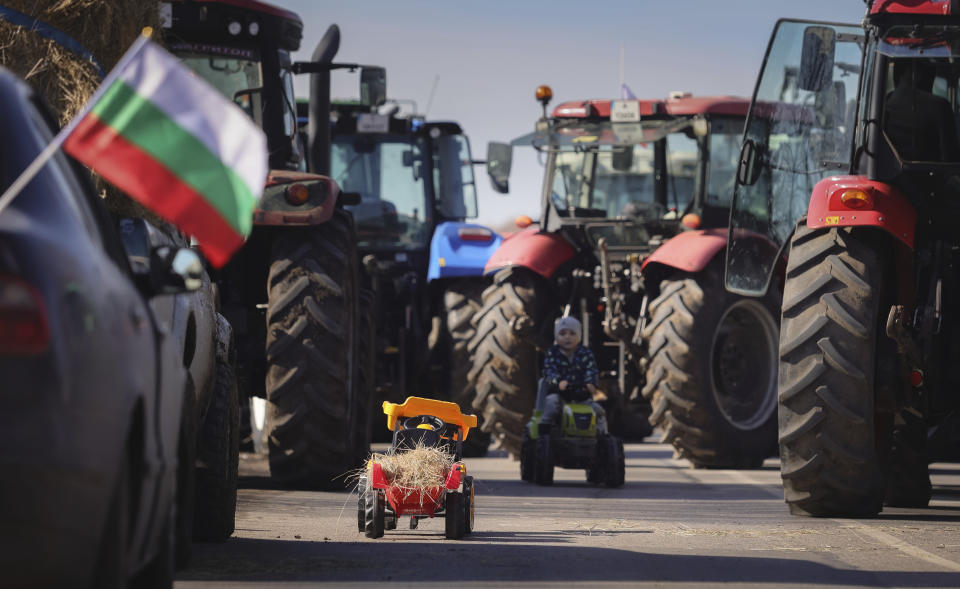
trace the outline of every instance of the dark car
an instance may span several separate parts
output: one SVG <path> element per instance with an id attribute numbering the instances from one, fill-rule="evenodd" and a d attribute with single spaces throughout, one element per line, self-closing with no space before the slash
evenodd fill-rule
<path id="1" fill-rule="evenodd" d="M 199 288 L 199 257 L 190 249 L 163 247 L 152 250 L 147 273 L 134 275 L 121 244 L 115 221 L 92 189 L 88 171 L 59 151 L 0 215 L 0 566 L 3 587 L 170 586 L 173 574 L 178 442 L 186 377 L 175 341 L 160 329 L 147 301 L 152 298 Z M 53 138 L 51 119 L 28 86 L 8 71 L 0 68 L 0 191 L 5 190 Z"/>

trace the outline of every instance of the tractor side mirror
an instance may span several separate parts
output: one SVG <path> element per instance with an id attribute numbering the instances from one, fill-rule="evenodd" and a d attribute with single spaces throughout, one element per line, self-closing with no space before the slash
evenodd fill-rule
<path id="1" fill-rule="evenodd" d="M 386 70 L 382 67 L 363 66 L 360 71 L 360 95 L 361 103 L 365 106 L 382 106 L 386 101 Z"/>
<path id="2" fill-rule="evenodd" d="M 807 26 L 804 31 L 800 69 L 798 82 L 800 89 L 815 92 L 820 92 L 829 85 L 833 77 L 836 37 L 836 32 L 833 28 L 824 26 Z"/>
<path id="3" fill-rule="evenodd" d="M 500 193 L 506 193 L 510 190 L 508 181 L 512 162 L 512 147 L 510 144 L 495 142 L 489 142 L 487 150 L 487 172 L 492 184 L 494 190 Z"/>
<path id="4" fill-rule="evenodd" d="M 349 192 L 345 191 L 340 193 L 339 200 L 346 206 L 353 206 L 361 204 L 362 196 L 360 192 Z"/>
<path id="5" fill-rule="evenodd" d="M 257 126 L 262 128 L 263 124 L 263 104 L 262 100 L 263 88 L 251 88 L 238 91 L 235 93 L 233 98 L 234 102 L 248 114 Z"/>
<path id="6" fill-rule="evenodd" d="M 737 173 L 737 184 L 747 186 L 755 184 L 760 175 L 760 168 L 758 160 L 759 150 L 752 139 L 746 139 L 741 148 Z"/>

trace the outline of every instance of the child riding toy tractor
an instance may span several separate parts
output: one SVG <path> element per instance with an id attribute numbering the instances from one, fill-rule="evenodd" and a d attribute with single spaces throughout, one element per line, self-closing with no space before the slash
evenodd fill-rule
<path id="1" fill-rule="evenodd" d="M 415 529 L 422 518 L 445 517 L 445 537 L 451 539 L 458 539 L 471 532 L 474 526 L 474 502 L 473 477 L 467 475 L 465 465 L 461 462 L 463 443 L 470 429 L 477 424 L 476 416 L 461 414 L 459 406 L 455 403 L 410 396 L 402 405 L 384 401 L 382 406 L 387 418 L 387 426 L 393 433 L 393 443 L 387 454 L 373 454 L 358 482 L 358 530 L 370 538 L 383 537 L 385 529 L 395 529 L 400 517 L 409 517 L 409 529 Z"/>
<path id="2" fill-rule="evenodd" d="M 586 469 L 587 482 L 618 488 L 624 484 L 625 470 L 623 443 L 621 439 L 606 432 L 604 427 L 598 427 L 598 415 L 589 403 L 569 402 L 569 398 L 578 398 L 575 393 L 564 398 L 558 423 L 545 423 L 543 419 L 545 400 L 550 388 L 545 380 L 541 379 L 535 408 L 531 420 L 527 423 L 522 440 L 520 462 L 521 476 L 523 480 L 543 485 L 552 485 L 555 466 L 571 469 Z"/>

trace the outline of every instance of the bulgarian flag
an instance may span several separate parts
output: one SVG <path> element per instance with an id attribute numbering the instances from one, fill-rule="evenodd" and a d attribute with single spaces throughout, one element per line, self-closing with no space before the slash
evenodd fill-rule
<path id="1" fill-rule="evenodd" d="M 144 35 L 137 40 L 106 78 L 84 111 L 63 129 L 63 149 L 114 185 L 197 240 L 200 248 L 212 265 L 220 268 L 242 244 L 252 229 L 253 211 L 262 193 L 269 166 L 265 135 L 241 109 Z"/>

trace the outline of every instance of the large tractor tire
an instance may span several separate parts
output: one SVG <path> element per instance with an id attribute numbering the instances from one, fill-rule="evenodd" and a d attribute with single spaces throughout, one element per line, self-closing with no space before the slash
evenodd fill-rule
<path id="1" fill-rule="evenodd" d="M 874 395 L 880 291 L 883 280 L 881 262 L 875 250 L 849 229 L 809 229 L 802 220 L 792 238 L 785 284 L 781 328 L 779 377 L 779 436 L 782 476 L 786 500 L 792 514 L 819 516 L 871 516 L 881 511 L 885 488 L 877 445 Z"/>
<path id="2" fill-rule="evenodd" d="M 762 299 L 740 297 L 725 290 L 719 264 L 715 263 L 699 274 L 677 274 L 661 282 L 659 296 L 650 304 L 649 319 L 642 334 L 648 346 L 647 381 L 642 393 L 652 404 L 651 423 L 663 429 L 663 442 L 672 444 L 679 457 L 686 458 L 696 467 L 715 468 L 755 468 L 776 452 L 777 312 L 779 302 L 774 293 Z"/>
<path id="3" fill-rule="evenodd" d="M 492 284 L 483 292 L 483 306 L 474 317 L 476 332 L 468 347 L 473 362 L 467 377 L 475 393 L 472 406 L 482 414 L 481 430 L 493 435 L 499 448 L 506 450 L 514 457 L 520 457 L 523 430 L 536 402 L 537 355 L 534 345 L 521 336 L 523 331 L 538 325 L 544 292 L 538 285 L 538 278 L 528 271 L 508 269 L 497 273 Z"/>
<path id="4" fill-rule="evenodd" d="M 347 212 L 336 210 L 332 218 L 322 226 L 286 231 L 274 240 L 268 282 L 266 357 L 267 431 L 271 477 L 279 483 L 301 487 L 338 488 L 345 486 L 346 475 L 361 461 L 366 448 L 358 448 L 356 409 L 357 333 L 357 263 L 352 219 Z"/>
<path id="5" fill-rule="evenodd" d="M 464 413 L 473 413 L 472 403 L 475 396 L 472 384 L 468 378 L 472 366 L 470 353 L 468 347 L 476 331 L 471 320 L 482 309 L 482 294 L 488 284 L 485 280 L 475 279 L 464 279 L 452 283 L 446 286 L 443 296 L 446 332 L 448 338 L 446 388 L 450 396 L 450 400 L 458 404 Z M 463 444 L 463 456 L 468 457 L 481 457 L 486 455 L 491 441 L 490 434 L 478 429 L 473 429 Z"/>
<path id="6" fill-rule="evenodd" d="M 379 407 L 374 407 L 376 358 L 376 330 L 374 310 L 374 293 L 369 290 L 361 290 L 359 296 L 359 307 L 357 337 L 357 367 L 355 385 L 358 394 L 354 395 L 354 425 L 355 447 L 360 458 L 365 461 L 370 448 L 373 429 L 376 425 L 385 430 L 385 417 L 381 420 L 375 419 L 377 415 L 383 416 Z"/>

